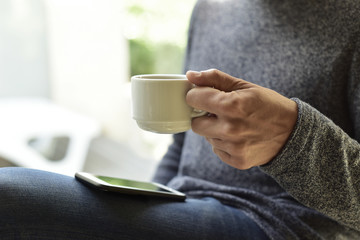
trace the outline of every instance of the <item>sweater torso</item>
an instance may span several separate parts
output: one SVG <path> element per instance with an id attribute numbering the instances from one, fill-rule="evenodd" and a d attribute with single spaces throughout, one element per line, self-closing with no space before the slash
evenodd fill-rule
<path id="1" fill-rule="evenodd" d="M 352 85 L 360 79 L 351 79 L 355 53 L 359 41 L 360 1 L 318 1 L 302 0 L 298 1 L 232 0 L 200 0 L 195 7 L 190 30 L 185 70 L 205 70 L 211 68 L 216 68 L 229 74 L 274 90 L 290 98 L 294 97 L 306 102 L 329 118 L 351 136 L 356 136 L 353 112 L 348 109 L 349 94 Z M 177 176 L 173 178 L 169 185 L 194 197 L 213 196 L 228 204 L 241 208 L 250 216 L 274 239 L 320 239 L 348 233 L 347 229 L 316 211 L 306 207 L 296 201 L 270 176 L 257 167 L 246 170 L 237 170 L 223 163 L 212 151 L 211 145 L 203 138 L 188 130 L 184 138 Z M 329 232 L 329 227 L 334 230 Z"/>

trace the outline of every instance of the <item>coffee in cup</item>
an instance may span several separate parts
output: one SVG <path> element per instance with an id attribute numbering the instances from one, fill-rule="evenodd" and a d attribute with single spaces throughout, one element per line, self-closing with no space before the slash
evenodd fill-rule
<path id="1" fill-rule="evenodd" d="M 191 119 L 195 117 L 204 116 L 206 112 L 192 108 L 186 102 L 185 98 L 187 93 L 193 86 L 187 79 L 185 75 L 171 74 L 147 74 L 145 75 L 136 75 L 131 78 L 132 98 L 132 114 L 139 127 L 144 130 L 159 133 L 177 133 L 186 131 L 191 128 Z"/>

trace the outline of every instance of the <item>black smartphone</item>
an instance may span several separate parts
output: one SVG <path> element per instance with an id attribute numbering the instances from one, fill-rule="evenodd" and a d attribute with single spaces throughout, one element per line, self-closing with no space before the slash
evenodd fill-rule
<path id="1" fill-rule="evenodd" d="M 97 175 L 89 173 L 83 172 L 78 172 L 74 175 L 76 179 L 84 183 L 92 186 L 97 188 L 101 190 L 128 194 L 143 195 L 161 197 L 184 201 L 186 198 L 185 194 L 170 188 L 158 183 L 152 182 L 137 181 L 133 180 L 112 177 Z"/>

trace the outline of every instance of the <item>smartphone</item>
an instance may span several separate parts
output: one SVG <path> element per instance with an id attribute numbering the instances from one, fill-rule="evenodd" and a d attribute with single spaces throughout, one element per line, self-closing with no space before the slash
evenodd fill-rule
<path id="1" fill-rule="evenodd" d="M 158 183 L 152 182 L 137 181 L 133 180 L 112 177 L 97 175 L 89 173 L 83 172 L 78 172 L 74 175 L 76 179 L 86 184 L 94 187 L 101 190 L 105 191 L 116 192 L 126 194 L 145 195 L 150 196 L 163 197 L 176 200 L 180 200 L 184 201 L 186 198 L 185 194 L 170 188 Z"/>

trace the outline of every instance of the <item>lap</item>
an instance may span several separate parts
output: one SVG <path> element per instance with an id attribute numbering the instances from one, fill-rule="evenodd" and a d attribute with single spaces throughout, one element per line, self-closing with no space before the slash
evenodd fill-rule
<path id="1" fill-rule="evenodd" d="M 2 168 L 0 172 L 0 230 L 1 239 L 187 239 L 267 239 L 259 227 L 240 210 L 224 205 L 212 198 L 198 199 L 188 199 L 184 202 L 178 202 L 148 197 L 141 197 L 102 192 L 83 185 L 73 178 L 57 174 L 35 170 L 19 168 Z"/>

